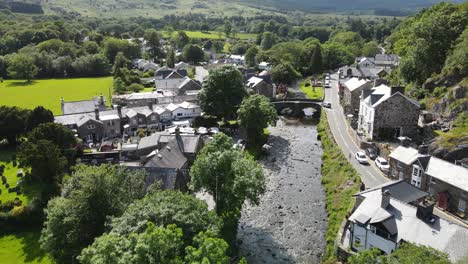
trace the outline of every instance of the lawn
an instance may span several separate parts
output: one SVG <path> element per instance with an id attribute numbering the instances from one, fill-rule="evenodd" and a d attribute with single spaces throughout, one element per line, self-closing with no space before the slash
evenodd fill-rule
<path id="1" fill-rule="evenodd" d="M 54 263 L 52 259 L 43 251 L 40 248 L 39 242 L 40 232 L 38 231 L 22 231 L 17 233 L 11 234 L 0 234 L 0 263 L 17 264 L 29 263 L 30 264 L 50 264 Z"/>
<path id="2" fill-rule="evenodd" d="M 105 77 L 101 78 L 81 78 L 59 79 L 50 79 L 36 80 L 29 84 L 18 80 L 6 80 L 0 83 L 0 105 L 16 106 L 31 109 L 37 106 L 43 106 L 53 111 L 54 115 L 61 115 L 60 98 L 62 97 L 67 101 L 86 100 L 90 99 L 101 94 L 105 96 L 110 104 L 109 96 L 112 88 L 112 77 Z"/>
<path id="3" fill-rule="evenodd" d="M 188 37 L 198 39 L 226 39 L 226 37 L 225 33 L 221 33 L 213 31 L 202 32 L 200 31 L 184 31 L 187 35 Z M 238 39 L 245 40 L 250 39 L 254 39 L 256 38 L 256 34 L 242 33 L 238 33 L 235 38 Z M 163 34 L 166 38 L 168 34 L 169 33 L 165 32 Z M 176 35 L 176 32 L 172 33 Z"/>
<path id="4" fill-rule="evenodd" d="M 25 182 L 23 178 L 16 176 L 19 169 L 14 162 L 15 151 L 10 149 L 11 150 L 6 150 L 2 149 L 0 152 L 0 165 L 5 165 L 5 169 L 4 174 L 10 187 L 11 188 L 16 187 L 21 180 L 22 193 L 19 195 L 15 192 L 9 193 L 5 185 L 0 183 L 0 188 L 1 192 L 0 196 L 0 200 L 3 204 L 7 201 L 13 200 L 17 197 L 24 203 L 22 204 L 27 204 L 33 198 L 40 195 L 44 187 L 42 184 L 33 184 L 26 181 Z"/>
<path id="5" fill-rule="evenodd" d="M 300 89 L 305 93 L 307 98 L 312 99 L 322 99 L 324 95 L 324 91 L 323 87 L 318 87 L 306 86 L 306 82 L 310 84 L 310 78 L 306 78 L 299 83 Z"/>

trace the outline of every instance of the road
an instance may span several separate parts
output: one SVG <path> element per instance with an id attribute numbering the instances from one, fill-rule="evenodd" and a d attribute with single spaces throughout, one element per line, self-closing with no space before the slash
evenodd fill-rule
<path id="1" fill-rule="evenodd" d="M 369 165 L 362 165 L 354 158 L 354 154 L 361 149 L 358 147 L 348 131 L 345 115 L 343 114 L 343 110 L 339 102 L 338 87 L 338 75 L 334 73 L 331 77 L 331 88 L 325 89 L 325 101 L 330 102 L 332 106 L 330 110 L 325 107 L 330 128 L 337 143 L 342 149 L 343 153 L 348 156 L 351 154 L 350 162 L 360 175 L 362 180 L 368 189 L 384 183 L 390 181 L 375 165 L 372 160 Z M 468 224 L 453 216 L 437 208 L 434 208 L 434 214 L 448 221 L 457 223 L 468 228 Z"/>
<path id="2" fill-rule="evenodd" d="M 326 109 L 329 126 L 338 144 L 342 149 L 346 156 L 352 155 L 350 160 L 353 166 L 361 176 L 361 178 L 365 185 L 369 188 L 382 184 L 388 181 L 388 180 L 378 168 L 371 161 L 369 165 L 362 165 L 358 163 L 354 157 L 355 153 L 360 150 L 352 138 L 347 129 L 347 121 L 343 113 L 343 110 L 339 102 L 338 87 L 338 75 L 334 73 L 331 77 L 331 88 L 325 89 L 325 101 L 330 102 L 332 106 L 331 109 Z"/>

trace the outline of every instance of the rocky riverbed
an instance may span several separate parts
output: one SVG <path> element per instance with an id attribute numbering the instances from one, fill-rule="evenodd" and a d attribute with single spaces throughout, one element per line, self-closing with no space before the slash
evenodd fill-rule
<path id="1" fill-rule="evenodd" d="M 322 149 L 317 137 L 316 126 L 305 124 L 297 120 L 290 120 L 282 118 L 275 127 L 269 128 L 271 149 L 270 154 L 261 161 L 264 167 L 267 180 L 267 191 L 263 196 L 259 206 L 244 205 L 238 229 L 239 255 L 246 257 L 249 263 L 319 263 L 325 246 L 325 234 L 327 226 L 327 217 L 325 209 L 325 195 L 320 173 Z"/>

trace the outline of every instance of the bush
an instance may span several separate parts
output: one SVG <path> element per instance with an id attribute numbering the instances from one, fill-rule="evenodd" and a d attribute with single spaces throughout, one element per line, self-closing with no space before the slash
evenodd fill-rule
<path id="1" fill-rule="evenodd" d="M 132 91 L 135 92 L 139 92 L 143 90 L 144 88 L 144 86 L 140 84 L 134 83 L 133 83 L 127 87 L 127 89 Z"/>

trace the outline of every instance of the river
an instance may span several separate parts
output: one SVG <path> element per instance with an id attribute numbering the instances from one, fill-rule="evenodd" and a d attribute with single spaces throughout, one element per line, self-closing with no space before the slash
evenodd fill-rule
<path id="1" fill-rule="evenodd" d="M 269 155 L 261 161 L 267 180 L 267 189 L 258 206 L 244 205 L 238 229 L 239 255 L 247 257 L 248 263 L 319 263 L 325 247 L 325 234 L 327 226 L 327 216 L 325 208 L 325 192 L 321 182 L 321 175 L 320 171 L 322 150 L 320 142 L 317 138 L 317 130 L 315 125 L 307 124 L 297 120 L 281 118 L 278 122 L 276 127 L 269 127 L 270 135 L 269 144 L 273 146 Z"/>

